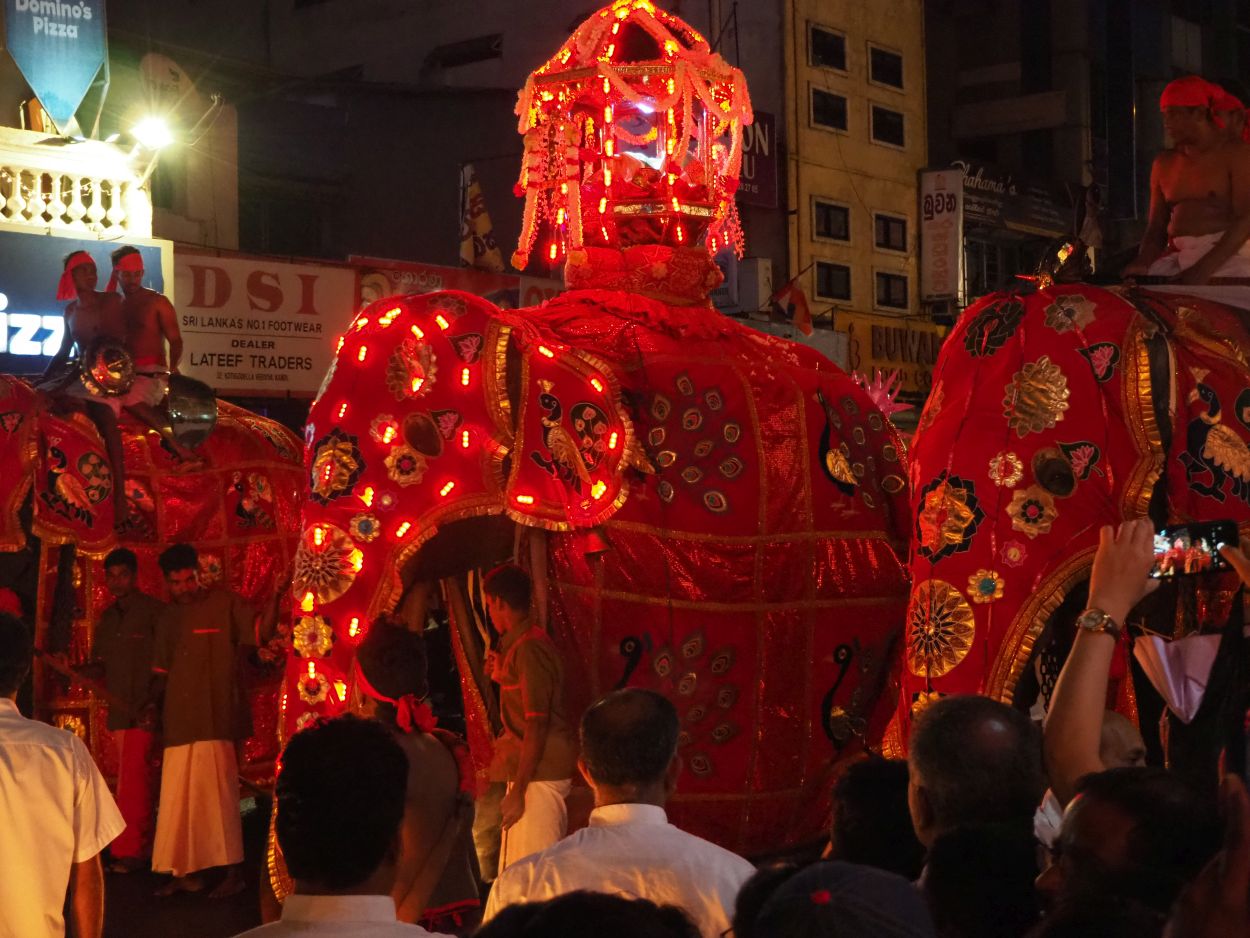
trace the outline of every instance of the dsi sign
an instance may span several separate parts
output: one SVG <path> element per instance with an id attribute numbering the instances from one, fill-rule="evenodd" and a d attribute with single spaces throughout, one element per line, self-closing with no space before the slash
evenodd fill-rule
<path id="1" fill-rule="evenodd" d="M 69 124 L 105 60 L 105 0 L 3 0 L 7 48 L 36 96 L 57 127 L 63 131 Z"/>

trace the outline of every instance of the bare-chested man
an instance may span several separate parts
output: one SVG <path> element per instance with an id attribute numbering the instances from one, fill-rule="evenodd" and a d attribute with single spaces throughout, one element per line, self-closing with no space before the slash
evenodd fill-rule
<path id="1" fill-rule="evenodd" d="M 1214 86 L 1195 75 L 1171 82 L 1164 91 L 1160 102 L 1165 128 L 1174 146 L 1154 159 L 1151 177 L 1151 201 L 1148 225 L 1137 258 L 1123 270 L 1126 276 L 1146 274 L 1174 278 L 1179 283 L 1189 285 L 1207 284 L 1213 277 L 1250 277 L 1250 250 L 1245 243 L 1250 234 L 1250 160 L 1245 159 L 1243 144 L 1230 141 L 1213 120 Z"/>
<path id="2" fill-rule="evenodd" d="M 175 311 L 166 296 L 143 286 L 144 269 L 142 255 L 135 247 L 125 246 L 112 252 L 113 273 L 107 286 L 110 293 L 120 284 L 123 296 L 122 309 L 127 347 L 134 360 L 135 378 L 130 390 L 121 400 L 122 406 L 133 415 L 161 433 L 166 442 L 182 460 L 194 461 L 198 459 L 193 451 L 179 443 L 168 430 L 166 421 L 159 410 L 168 389 L 168 373 L 177 373 L 183 345 Z M 166 356 L 166 340 L 169 346 L 168 366 Z"/>
<path id="3" fill-rule="evenodd" d="M 85 251 L 76 251 L 66 256 L 57 293 L 57 300 L 71 300 L 65 311 L 65 325 L 62 344 L 44 372 L 40 385 L 43 390 L 63 398 L 69 398 L 82 405 L 101 433 L 115 481 L 115 491 L 123 494 L 124 464 L 121 438 L 117 420 L 119 409 L 114 399 L 94 397 L 78 379 L 78 368 L 70 363 L 71 352 L 77 346 L 80 356 L 101 339 L 112 339 L 125 344 L 126 331 L 120 298 L 116 294 L 97 291 L 98 275 L 94 259 Z M 125 512 L 118 512 L 119 525 L 125 517 Z"/>

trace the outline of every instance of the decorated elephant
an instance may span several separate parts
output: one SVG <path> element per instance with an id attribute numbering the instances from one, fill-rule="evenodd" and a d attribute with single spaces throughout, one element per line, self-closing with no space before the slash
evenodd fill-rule
<path id="1" fill-rule="evenodd" d="M 253 602 L 268 601 L 287 581 L 296 544 L 303 485 L 299 439 L 282 425 L 219 401 L 216 428 L 199 449 L 203 464 L 187 469 L 158 433 L 130 418 L 122 418 L 126 502 L 119 502 L 115 480 L 96 426 L 80 411 L 63 408 L 19 378 L 0 375 L 0 478 L 5 479 L 4 510 L 0 517 L 0 584 L 15 589 L 36 624 L 37 647 L 69 653 L 70 660 L 82 660 L 89 654 L 92 626 L 111 599 L 104 588 L 102 558 L 119 545 L 134 550 L 139 562 L 139 588 L 161 597 L 165 592 L 156 558 L 169 544 L 184 540 L 199 548 L 203 582 L 221 582 Z M 115 754 L 101 712 L 107 705 L 83 684 L 66 682 L 48 669 L 37 672 L 35 703 L 43 715 L 82 734 L 108 775 L 115 768 Z M 257 676 L 251 689 L 256 734 L 245 745 L 245 770 L 262 779 L 271 774 L 276 751 L 277 681 Z M 115 523 L 118 504 L 128 504 L 120 525 Z"/>
<path id="2" fill-rule="evenodd" d="M 893 707 L 891 685 L 907 592 L 903 552 L 909 530 L 904 449 L 894 429 L 858 384 L 810 348 L 757 332 L 712 309 L 707 294 L 722 279 L 709 253 L 741 241 L 732 210 L 743 124 L 751 119 L 744 81 L 690 27 L 644 0 L 620 0 L 593 15 L 527 85 L 517 105 L 527 152 L 519 189 L 528 196 L 519 266 L 542 229 L 546 258 L 563 261 L 567 291 L 539 307 L 506 312 L 469 294 L 450 292 L 385 299 L 363 309 L 345 335 L 309 417 L 305 466 L 309 488 L 293 584 L 299 610 L 282 720 L 287 731 L 343 708 L 351 689 L 353 646 L 377 618 L 401 605 L 418 621 L 438 589 L 446 600 L 475 762 L 486 762 L 492 738 L 492 693 L 480 663 L 489 632 L 469 589 L 478 571 L 518 555 L 536 579 L 537 612 L 564 655 L 570 712 L 575 716 L 596 696 L 621 686 L 654 687 L 674 701 L 680 714 L 683 774 L 669 813 L 681 827 L 751 856 L 814 840 L 826 831 L 837 761 L 878 740 Z"/>
<path id="3" fill-rule="evenodd" d="M 1228 518 L 1250 533 L 1250 338 L 1241 311 L 1196 297 L 1129 287 L 1110 289 L 1056 282 L 1036 291 L 996 293 L 967 308 L 945 344 L 911 454 L 913 544 L 910 565 L 912 580 L 899 715 L 887 742 L 901 749 L 913 716 L 940 695 L 978 692 L 1022 705 L 1045 701 L 1061 666 L 1102 526 L 1149 514 L 1157 526 Z M 1237 583 L 1218 577 L 1174 586 L 1152 612 L 1151 628 L 1171 636 L 1224 623 Z M 1135 715 L 1136 696 L 1122 647 L 1116 669 L 1119 707 Z"/>

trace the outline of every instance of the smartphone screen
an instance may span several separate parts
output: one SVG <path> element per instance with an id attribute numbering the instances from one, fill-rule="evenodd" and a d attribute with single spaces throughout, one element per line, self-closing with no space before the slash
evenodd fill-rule
<path id="1" fill-rule="evenodd" d="M 1230 567 L 1218 551 L 1221 546 L 1238 543 L 1238 531 L 1235 521 L 1225 520 L 1167 527 L 1154 536 L 1154 563 L 1150 575 L 1154 578 L 1167 578 L 1226 570 Z"/>

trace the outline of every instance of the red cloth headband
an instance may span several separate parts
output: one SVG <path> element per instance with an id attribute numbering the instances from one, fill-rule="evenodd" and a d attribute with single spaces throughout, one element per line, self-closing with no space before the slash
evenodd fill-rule
<path id="1" fill-rule="evenodd" d="M 115 292 L 118 287 L 118 271 L 135 271 L 142 272 L 144 268 L 144 263 L 140 254 L 132 253 L 124 256 L 113 265 L 112 273 L 106 287 L 106 292 Z"/>
<path id="2" fill-rule="evenodd" d="M 93 259 L 90 254 L 85 251 L 79 251 L 70 256 L 58 283 L 56 297 L 57 301 L 67 301 L 75 299 L 77 295 L 77 291 L 73 281 L 72 272 L 76 268 L 88 263 L 94 263 Z"/>
<path id="3" fill-rule="evenodd" d="M 396 706 L 396 721 L 399 728 L 403 733 L 408 734 L 418 731 L 428 733 L 438 725 L 429 702 L 417 698 L 415 694 L 409 694 L 396 699 L 381 693 L 369 682 L 357 660 L 354 665 L 358 686 L 370 697 L 376 700 L 392 704 Z"/>
<path id="4" fill-rule="evenodd" d="M 0 588 L 0 613 L 7 613 L 22 619 L 23 613 L 20 600 L 17 594 L 11 588 Z"/>
<path id="5" fill-rule="evenodd" d="M 1164 89 L 1160 98 L 1160 110 L 1170 107 L 1214 107 L 1219 94 L 1222 90 L 1198 76 L 1190 75 L 1172 81 Z"/>

